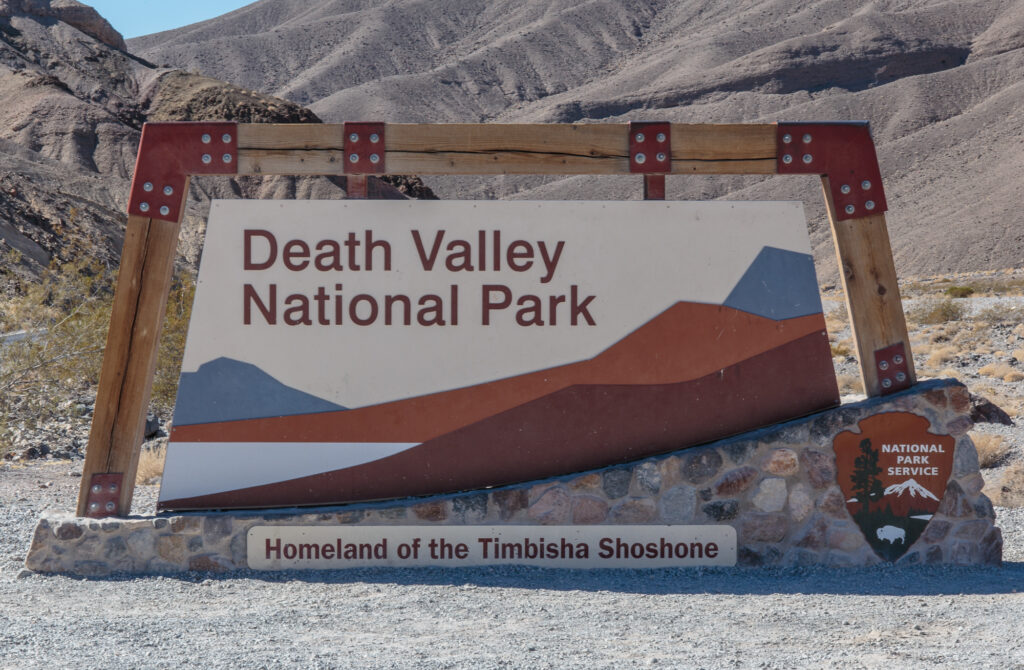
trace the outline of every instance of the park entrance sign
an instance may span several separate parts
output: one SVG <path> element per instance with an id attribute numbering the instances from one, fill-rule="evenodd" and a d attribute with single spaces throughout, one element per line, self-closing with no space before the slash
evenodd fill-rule
<path id="1" fill-rule="evenodd" d="M 217 201 L 212 206 L 160 498 L 161 509 L 241 508 L 323 504 L 429 495 L 513 484 L 631 461 L 793 418 L 839 403 L 802 206 L 791 202 L 585 202 Z"/>

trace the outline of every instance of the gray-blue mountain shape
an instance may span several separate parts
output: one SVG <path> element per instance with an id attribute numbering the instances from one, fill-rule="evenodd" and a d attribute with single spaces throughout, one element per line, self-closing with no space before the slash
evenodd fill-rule
<path id="1" fill-rule="evenodd" d="M 201 365 L 195 373 L 181 373 L 173 421 L 175 425 L 187 425 L 343 410 L 346 408 L 283 384 L 254 365 L 225 357 L 220 357 Z"/>
<path id="2" fill-rule="evenodd" d="M 730 294 L 723 305 L 775 320 L 794 318 L 822 312 L 822 307 L 812 255 L 764 246 Z"/>

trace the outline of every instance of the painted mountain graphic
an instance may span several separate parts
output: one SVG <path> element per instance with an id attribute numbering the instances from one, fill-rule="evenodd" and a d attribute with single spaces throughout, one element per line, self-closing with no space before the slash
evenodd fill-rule
<path id="1" fill-rule="evenodd" d="M 912 478 L 903 482 L 886 487 L 884 496 L 879 507 L 891 509 L 893 514 L 900 516 L 910 516 L 915 513 L 922 514 L 933 514 L 939 504 L 939 499 L 926 488 Z"/>
<path id="2" fill-rule="evenodd" d="M 181 373 L 174 415 L 174 426 L 180 426 L 269 417 L 273 417 L 345 410 L 344 407 L 283 384 L 254 365 L 225 357 L 220 357 L 201 365 L 195 373 Z"/>

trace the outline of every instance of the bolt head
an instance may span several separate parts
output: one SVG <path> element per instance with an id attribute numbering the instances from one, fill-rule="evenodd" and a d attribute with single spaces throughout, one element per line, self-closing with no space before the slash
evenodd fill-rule
<path id="1" fill-rule="evenodd" d="M 358 142 L 360 136 L 356 133 L 350 133 L 349 138 L 350 142 Z"/>
<path id="2" fill-rule="evenodd" d="M 203 164 L 210 164 L 212 161 L 212 156 L 209 154 L 203 154 L 201 159 Z"/>
<path id="3" fill-rule="evenodd" d="M 865 206 L 868 211 L 872 210 L 876 207 L 874 201 L 869 200 L 865 202 Z"/>
<path id="4" fill-rule="evenodd" d="M 637 133 L 635 136 L 635 140 L 637 143 L 641 143 L 645 141 L 645 135 L 642 133 Z"/>
<path id="5" fill-rule="evenodd" d="M 91 491 L 93 494 L 97 494 L 101 492 L 102 488 L 99 484 L 95 484 L 91 487 Z"/>
<path id="6" fill-rule="evenodd" d="M 906 374 L 901 371 L 896 374 L 896 379 L 897 381 L 902 383 L 902 382 L 906 381 Z"/>
<path id="7" fill-rule="evenodd" d="M 140 211 L 144 212 L 148 212 L 150 208 L 149 204 L 146 202 L 141 202 L 139 206 Z"/>
<path id="8" fill-rule="evenodd" d="M 901 365 L 904 361 L 904 359 L 902 355 L 896 354 L 893 359 L 893 363 L 896 365 Z"/>
<path id="9" fill-rule="evenodd" d="M 222 142 L 226 143 L 230 143 L 232 141 L 232 137 L 230 134 L 226 133 L 222 135 Z"/>
<path id="10" fill-rule="evenodd" d="M 802 158 L 802 161 L 806 164 L 810 164 L 813 160 L 813 156 L 810 154 L 804 154 Z"/>
<path id="11" fill-rule="evenodd" d="M 638 164 L 644 164 L 646 161 L 646 157 L 644 153 L 637 153 L 634 158 L 634 161 Z"/>
<path id="12" fill-rule="evenodd" d="M 376 164 L 380 162 L 380 158 L 378 154 L 374 153 L 375 154 L 371 154 L 370 159 L 369 159 L 372 164 Z"/>
<path id="13" fill-rule="evenodd" d="M 168 206 L 164 205 L 166 206 L 161 206 L 160 210 L 160 214 L 165 216 L 169 214 L 170 211 Z"/>
<path id="14" fill-rule="evenodd" d="M 791 155 L 789 154 L 785 154 L 782 159 L 783 163 L 788 165 L 792 163 L 793 159 Z"/>
<path id="15" fill-rule="evenodd" d="M 233 158 L 232 154 L 228 153 L 224 153 L 226 154 L 223 154 L 222 159 L 223 163 L 228 164 L 232 162 Z"/>
<path id="16" fill-rule="evenodd" d="M 667 139 L 667 137 L 665 133 L 658 133 L 656 137 L 657 141 L 661 143 L 665 142 Z"/>
<path id="17" fill-rule="evenodd" d="M 110 493 L 116 493 L 118 489 L 117 490 L 117 485 L 113 483 L 109 484 L 109 489 Z"/>
<path id="18" fill-rule="evenodd" d="M 851 187 L 847 184 L 843 184 L 840 189 L 841 193 L 844 194 L 849 194 L 851 191 Z"/>
<path id="19" fill-rule="evenodd" d="M 378 143 L 380 139 L 378 134 L 374 133 L 372 134 L 371 134 L 369 138 L 371 143 Z"/>
<path id="20" fill-rule="evenodd" d="M 110 501 L 106 503 L 105 508 L 107 512 L 112 512 L 115 510 L 116 506 L 114 502 Z"/>
<path id="21" fill-rule="evenodd" d="M 850 204 L 845 207 L 845 210 L 846 214 L 852 214 L 856 211 L 854 205 Z"/>
<path id="22" fill-rule="evenodd" d="M 872 185 L 870 181 L 868 180 L 863 180 L 861 184 L 862 189 L 866 190 L 870 189 Z"/>
<path id="23" fill-rule="evenodd" d="M 658 162 L 665 162 L 667 157 L 665 153 L 658 153 L 656 156 Z"/>
<path id="24" fill-rule="evenodd" d="M 173 194 L 173 187 L 169 185 L 168 185 L 163 188 L 163 191 L 164 195 L 169 196 Z"/>
<path id="25" fill-rule="evenodd" d="M 359 157 L 357 153 L 353 153 L 349 155 L 349 160 L 351 163 L 355 163 L 359 161 Z"/>
<path id="26" fill-rule="evenodd" d="M 782 139 L 783 143 L 787 144 L 791 144 L 793 137 L 789 134 L 783 134 Z"/>
<path id="27" fill-rule="evenodd" d="M 99 508 L 99 504 L 95 502 L 89 504 L 89 510 L 93 512 L 97 511 Z"/>
<path id="28" fill-rule="evenodd" d="M 809 134 L 804 134 L 802 138 L 803 143 L 810 143 L 812 140 L 812 136 Z"/>
<path id="29" fill-rule="evenodd" d="M 144 191 L 148 192 L 152 191 L 154 187 L 152 183 L 150 182 L 144 182 L 143 187 Z"/>
<path id="30" fill-rule="evenodd" d="M 889 362 L 884 360 L 879 362 L 878 366 L 880 370 L 885 371 L 889 369 Z"/>
<path id="31" fill-rule="evenodd" d="M 881 385 L 882 387 L 887 389 L 891 387 L 892 386 L 892 382 L 890 379 L 886 378 L 881 381 Z"/>
<path id="32" fill-rule="evenodd" d="M 205 144 L 209 144 L 212 140 L 211 134 L 205 133 L 201 136 L 201 141 Z"/>

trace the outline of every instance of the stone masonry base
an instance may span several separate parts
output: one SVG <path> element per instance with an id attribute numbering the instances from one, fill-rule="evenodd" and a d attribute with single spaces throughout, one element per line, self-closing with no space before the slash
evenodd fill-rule
<path id="1" fill-rule="evenodd" d="M 976 449 L 966 433 L 971 427 L 968 390 L 956 381 L 942 380 L 918 384 L 910 390 L 883 398 L 875 398 L 709 444 L 607 468 L 513 486 L 425 498 L 321 508 L 221 513 L 192 513 L 140 518 L 94 520 L 50 512 L 39 521 L 25 565 L 35 571 L 97 576 L 116 572 L 142 574 L 194 571 L 218 572 L 247 568 L 246 533 L 254 525 L 443 525 L 728 524 L 737 529 L 739 566 L 790 565 L 864 566 L 880 562 L 850 515 L 837 482 L 833 438 L 870 415 L 894 411 L 914 413 L 929 419 L 932 431 L 956 437 L 953 471 L 942 503 L 923 534 L 897 563 L 999 564 L 1003 544 L 990 501 L 980 492 L 983 486 Z"/>

